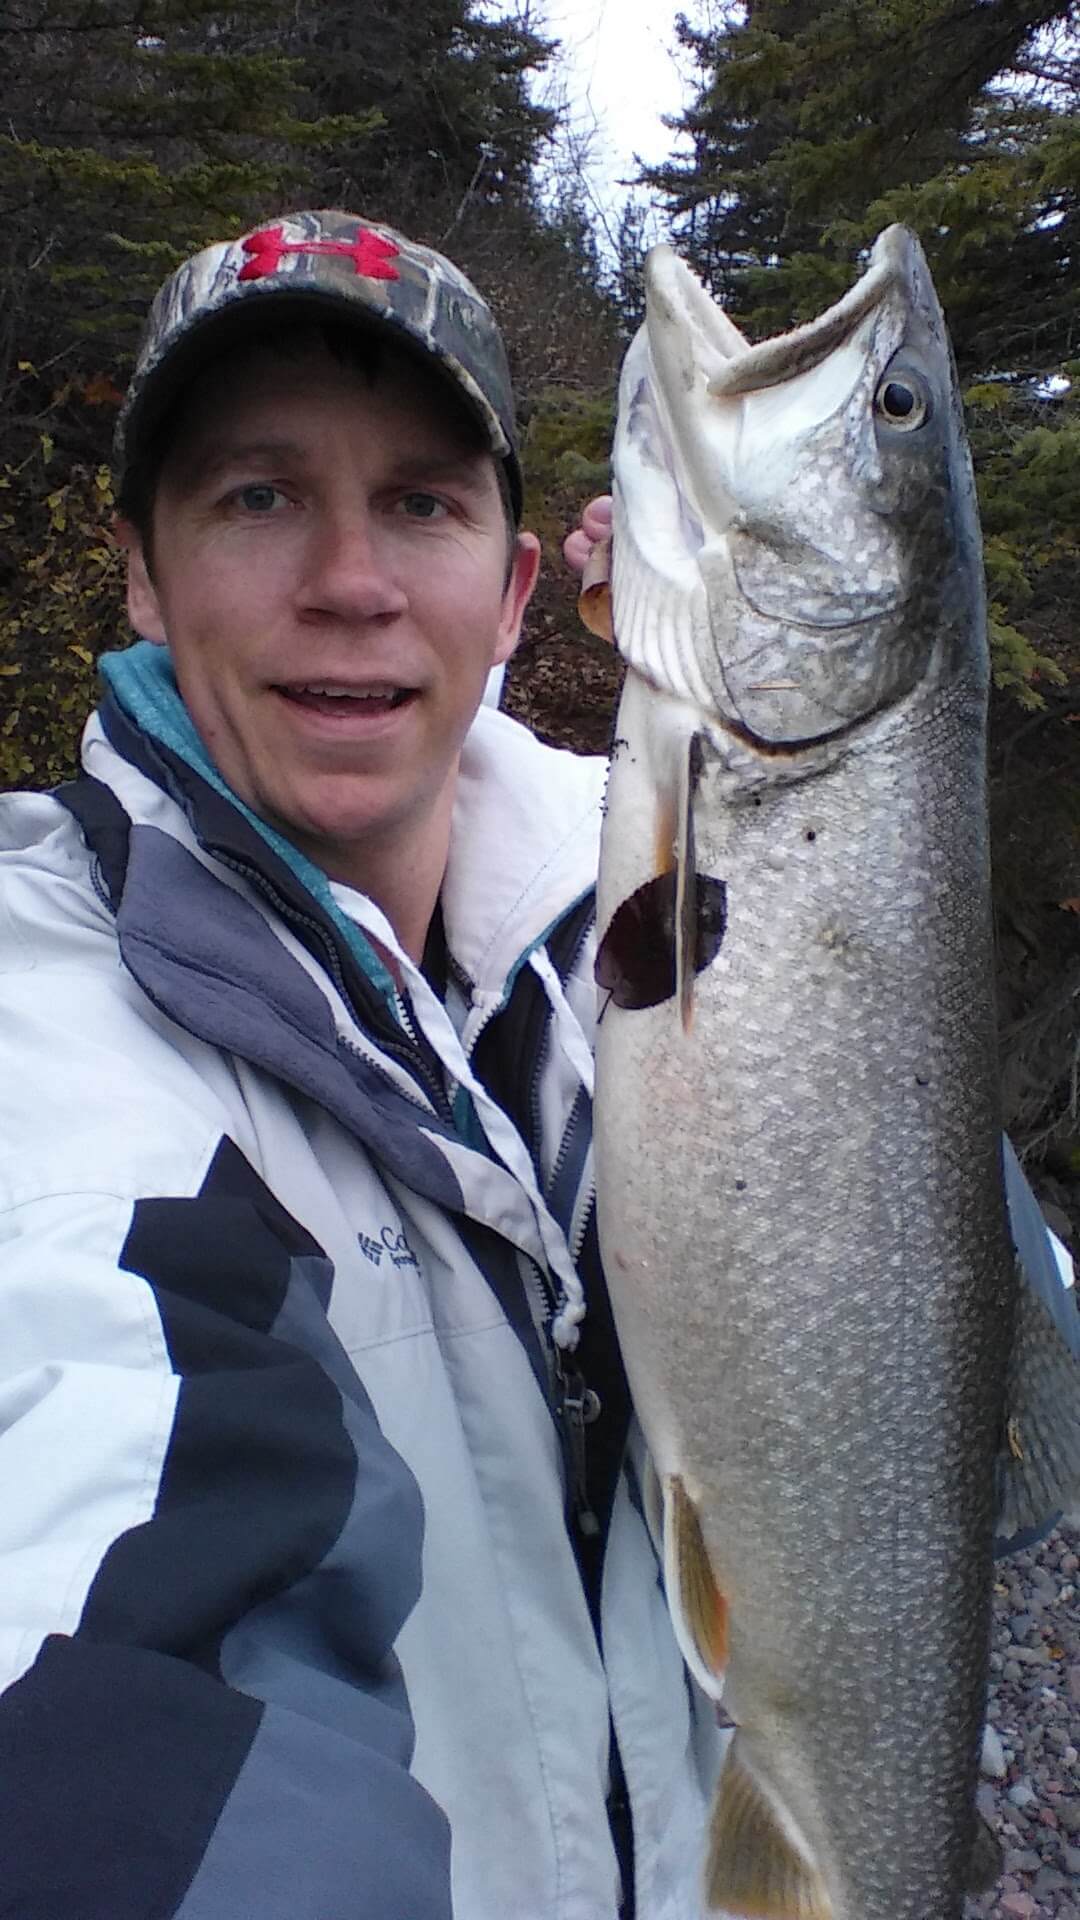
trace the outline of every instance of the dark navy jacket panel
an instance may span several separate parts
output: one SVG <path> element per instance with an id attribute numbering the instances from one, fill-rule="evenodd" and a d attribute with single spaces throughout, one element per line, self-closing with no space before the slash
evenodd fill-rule
<path id="1" fill-rule="evenodd" d="M 333 1728 L 407 1766 L 412 1758 L 411 1718 L 399 1664 L 390 1648 L 419 1591 L 421 1520 L 413 1487 L 396 1452 L 381 1438 L 368 1395 L 328 1321 L 309 1273 L 315 1262 L 296 1260 L 273 1330 L 274 1339 L 311 1356 L 340 1397 L 342 1422 L 356 1465 L 349 1506 L 326 1550 L 304 1575 L 270 1593 L 235 1622 L 220 1645 L 220 1670 L 229 1684 Z"/>
<path id="2" fill-rule="evenodd" d="M 3 1861 L 0 1913 L 4 1920 L 172 1920 L 210 1842 L 255 1739 L 263 1711 L 261 1703 L 230 1690 L 186 1662 L 132 1645 L 101 1645 L 85 1637 L 50 1636 L 32 1668 L 5 1693 L 0 1708 L 0 1857 Z M 214 1920 L 240 1920 L 237 1909 L 221 1907 Z M 306 1920 L 325 1920 L 310 1908 Z"/>
<path id="3" fill-rule="evenodd" d="M 367 1395 L 324 1318 L 327 1264 L 311 1235 L 285 1212 L 230 1140 L 223 1141 L 198 1195 L 136 1202 L 120 1265 L 150 1283 L 181 1392 L 151 1520 L 122 1534 L 104 1555 L 73 1637 L 52 1636 L 32 1669 L 0 1702 L 0 1766 L 7 1748 L 0 1827 L 9 1820 L 0 1910 L 18 1920 L 168 1920 L 238 1920 L 237 1888 L 261 1851 L 259 1909 L 307 1920 L 348 1912 L 443 1920 L 450 1910 L 446 1820 L 410 1773 L 412 1718 L 393 1643 L 420 1592 L 423 1519 L 417 1483 L 382 1435 Z M 94 1753 L 94 1767 L 69 1773 L 71 1749 Z M 388 1861 L 384 1835 L 392 1818 L 402 1858 Z M 48 1806 L 53 1831 L 35 1835 Z"/>
<path id="4" fill-rule="evenodd" d="M 450 1832 L 443 1815 L 402 1769 L 373 1754 L 360 1755 L 354 1743 L 274 1705 L 267 1709 L 206 1854 L 173 1920 L 325 1920 L 451 1920 Z"/>

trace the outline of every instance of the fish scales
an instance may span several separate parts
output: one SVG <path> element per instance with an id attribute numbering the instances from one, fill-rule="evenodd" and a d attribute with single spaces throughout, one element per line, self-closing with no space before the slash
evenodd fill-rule
<path id="1" fill-rule="evenodd" d="M 648 1088 L 642 1136 L 620 1179 L 601 1166 L 606 1256 L 620 1319 L 629 1276 L 643 1329 L 624 1339 L 634 1392 L 658 1460 L 677 1464 L 699 1504 L 712 1567 L 732 1613 L 727 1707 L 738 1721 L 741 1687 L 786 1696 L 786 1787 L 797 1810 L 810 1782 L 831 1811 L 826 1827 L 851 1867 L 851 1915 L 917 1917 L 958 1912 L 983 1704 L 992 1515 L 990 1474 L 1011 1328 L 1011 1282 L 1001 1243 L 999 1154 L 989 995 L 981 980 L 988 930 L 960 882 L 963 863 L 986 865 L 978 834 L 955 830 L 946 787 L 926 805 L 937 755 L 957 775 L 956 717 L 947 707 L 921 735 L 893 740 L 884 767 L 872 753 L 852 758 L 824 792 L 780 789 L 741 809 L 709 808 L 707 767 L 698 815 L 698 863 L 728 877 L 729 925 L 719 956 L 698 982 L 691 1034 L 657 1008 L 625 1016 L 629 1037 L 602 1061 L 603 1098 L 629 1109 Z M 884 793 L 910 855 L 903 888 L 892 888 L 870 822 Z M 669 1276 L 679 1276 L 680 1314 L 670 1315 Z M 982 771 L 964 754 L 976 794 Z"/>
<path id="2" fill-rule="evenodd" d="M 598 906 L 604 1007 L 597 1054 L 597 1171 L 602 1246 L 631 1383 L 665 1503 L 665 1524 L 689 1500 L 717 1591 L 725 1702 L 749 1798 L 717 1807 L 709 1883 L 726 1891 L 725 1910 L 852 1920 L 958 1920 L 968 1872 L 987 1666 L 994 1471 L 1017 1298 L 1002 1191 L 985 788 L 986 656 L 971 483 L 941 320 L 916 243 L 890 229 L 871 262 L 886 290 L 844 328 L 830 317 L 822 353 L 866 362 L 854 378 L 826 373 L 772 497 L 729 456 L 711 496 L 681 442 L 677 409 L 726 357 L 749 393 L 754 379 L 728 336 L 711 360 L 696 320 L 673 399 L 658 347 L 627 362 L 616 451 L 615 616 L 630 657 L 609 784 Z M 724 884 L 725 927 L 705 965 L 683 946 L 660 998 L 640 985 L 618 913 L 680 867 Z M 867 457 L 864 416 L 914 335 L 917 365 L 936 382 L 937 441 L 890 482 L 889 453 Z M 691 1664 L 713 1692 L 708 1636 L 681 1616 L 680 1563 L 668 1544 L 667 1588 Z M 655 297 L 661 332 L 693 297 L 668 269 Z M 666 512 L 674 561 L 656 596 L 655 524 Z M 800 342 L 796 377 L 815 379 L 813 340 Z M 665 908 L 653 936 L 678 948 L 681 934 Z M 664 634 L 664 590 L 682 631 Z M 858 525 L 868 489 L 877 521 Z M 734 442 L 747 453 L 745 407 Z"/>

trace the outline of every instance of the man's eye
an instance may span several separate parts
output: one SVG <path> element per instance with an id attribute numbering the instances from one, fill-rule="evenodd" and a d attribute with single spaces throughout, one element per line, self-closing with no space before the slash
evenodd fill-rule
<path id="1" fill-rule="evenodd" d="M 435 520 L 444 517 L 448 510 L 444 502 L 433 495 L 423 491 L 418 490 L 409 492 L 401 497 L 400 504 L 402 511 L 410 517 Z"/>
<path id="2" fill-rule="evenodd" d="M 284 495 L 274 486 L 268 483 L 252 483 L 236 490 L 233 496 L 234 501 L 247 512 L 256 515 L 269 514 L 274 508 L 276 503 L 284 499 Z"/>

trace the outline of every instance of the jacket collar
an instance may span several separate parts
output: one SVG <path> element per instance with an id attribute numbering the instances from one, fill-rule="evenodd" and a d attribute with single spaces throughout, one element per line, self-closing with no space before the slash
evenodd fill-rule
<path id="1" fill-rule="evenodd" d="M 546 747 L 525 728 L 492 708 L 481 707 L 463 747 L 442 902 L 448 949 L 482 1001 L 495 1004 L 506 995 L 517 971 L 557 919 L 595 883 L 605 763 Z M 393 1005 L 394 985 L 364 929 L 394 949 L 394 936 L 375 904 L 355 890 L 332 881 L 233 793 L 214 766 L 181 698 L 167 650 L 143 641 L 103 657 L 100 666 L 108 692 L 100 710 L 100 727 L 112 748 L 178 804 L 201 847 L 228 860 L 237 860 L 316 912 L 350 974 L 358 974 L 383 1001 Z M 111 785 L 107 758 L 93 750 L 93 721 L 84 755 L 88 769 Z"/>

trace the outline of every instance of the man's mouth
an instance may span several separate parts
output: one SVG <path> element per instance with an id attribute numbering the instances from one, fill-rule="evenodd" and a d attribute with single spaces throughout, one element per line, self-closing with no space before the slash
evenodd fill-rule
<path id="1" fill-rule="evenodd" d="M 374 683 L 360 687 L 344 683 L 318 681 L 304 684 L 279 685 L 276 689 L 285 699 L 310 711 L 341 718 L 375 717 L 400 707 L 416 697 L 417 689 L 388 683 Z"/>

